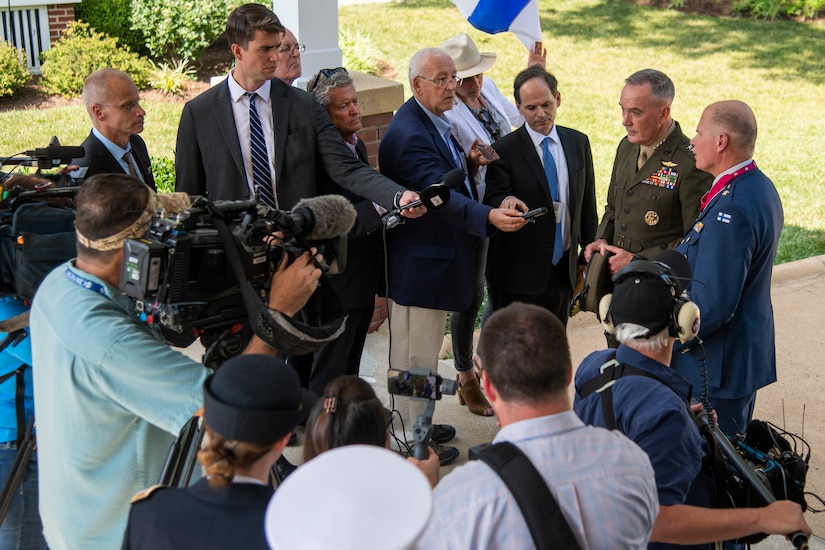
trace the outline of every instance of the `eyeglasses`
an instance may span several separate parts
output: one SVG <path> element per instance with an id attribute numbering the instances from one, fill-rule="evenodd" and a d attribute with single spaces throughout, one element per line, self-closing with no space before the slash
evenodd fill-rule
<path id="1" fill-rule="evenodd" d="M 291 45 L 283 43 L 278 47 L 277 52 L 280 54 L 291 54 L 295 49 L 300 53 L 304 53 L 306 50 L 306 45 L 302 44 Z"/>
<path id="2" fill-rule="evenodd" d="M 141 106 L 143 99 L 138 99 L 140 100 L 130 102 L 123 104 L 119 105 L 109 104 L 98 104 L 101 106 L 105 107 L 109 107 L 116 108 L 128 112 L 134 111 L 137 107 Z"/>
<path id="3" fill-rule="evenodd" d="M 461 86 L 463 82 L 463 78 L 455 76 L 451 77 L 444 77 L 437 79 L 432 79 L 425 77 L 421 75 L 417 75 L 417 77 L 433 83 L 437 84 L 438 87 L 443 88 L 450 82 L 455 83 L 456 87 Z"/>
<path id="4" fill-rule="evenodd" d="M 338 67 L 333 69 L 327 68 L 321 69 L 313 78 L 308 86 L 307 90 L 311 92 L 315 90 L 321 82 L 323 78 L 324 80 L 332 78 L 334 75 L 339 73 L 348 74 L 347 70 L 343 67 Z"/>

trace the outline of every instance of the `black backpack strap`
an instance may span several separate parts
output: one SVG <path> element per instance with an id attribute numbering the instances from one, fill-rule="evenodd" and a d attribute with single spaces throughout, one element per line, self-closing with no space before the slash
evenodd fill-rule
<path id="1" fill-rule="evenodd" d="M 600 367 L 600 374 L 583 385 L 577 392 L 580 399 L 584 399 L 594 393 L 599 393 L 601 398 L 604 419 L 606 428 L 612 430 L 617 428 L 612 396 L 612 387 L 615 381 L 626 375 L 644 376 L 667 386 L 662 379 L 648 372 L 626 364 L 619 363 L 615 358 L 615 353 L 612 359 Z"/>
<path id="2" fill-rule="evenodd" d="M 526 455 L 515 445 L 509 442 L 503 442 L 489 446 L 479 453 L 478 458 L 486 463 L 499 475 L 514 497 L 528 526 L 535 545 L 538 550 L 561 548 L 577 550 L 581 548 L 544 479 Z"/>

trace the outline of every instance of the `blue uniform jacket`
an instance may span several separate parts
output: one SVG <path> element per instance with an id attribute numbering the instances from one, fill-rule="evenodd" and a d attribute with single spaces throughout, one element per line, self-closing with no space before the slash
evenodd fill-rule
<path id="1" fill-rule="evenodd" d="M 471 198 L 466 187 L 452 191 L 450 201 L 443 208 L 428 211 L 425 215 L 388 231 L 388 297 L 402 305 L 450 311 L 466 311 L 470 306 L 473 295 L 476 261 L 481 238 L 488 236 L 487 214 L 492 209 Z M 457 167 L 446 144 L 422 108 L 412 97 L 396 113 L 388 127 L 379 149 L 379 163 L 382 174 L 411 190 L 419 191 L 443 180 L 445 174 Z"/>
<path id="2" fill-rule="evenodd" d="M 689 295 L 699 308 L 702 316 L 699 338 L 704 341 L 710 397 L 729 399 L 741 398 L 776 380 L 775 333 L 770 291 L 772 268 L 783 223 L 783 211 L 779 196 L 771 180 L 756 168 L 735 178 L 704 209 L 678 249 L 687 257 L 693 272 L 693 281 L 689 288 Z M 672 366 L 699 390 L 700 347 L 694 342 L 684 346 L 677 341 Z"/>

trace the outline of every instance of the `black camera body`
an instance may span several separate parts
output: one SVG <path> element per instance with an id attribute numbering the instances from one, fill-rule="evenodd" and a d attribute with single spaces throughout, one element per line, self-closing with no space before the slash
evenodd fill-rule
<path id="1" fill-rule="evenodd" d="M 306 213 L 275 210 L 251 201 L 218 201 L 210 204 L 204 199 L 197 199 L 193 206 L 181 213 L 168 215 L 163 211 L 158 211 L 150 228 L 142 239 L 126 239 L 119 289 L 134 300 L 134 307 L 141 320 L 154 330 L 169 344 L 184 347 L 206 332 L 223 330 L 247 322 L 247 310 L 233 265 L 213 217 L 219 215 L 227 227 L 246 279 L 261 299 L 266 300 L 272 277 L 285 253 L 292 259 L 312 247 L 323 255 L 326 263 L 318 267 L 340 269 L 336 259 L 345 254 L 339 237 L 311 241 L 303 237 L 313 229 Z M 274 247 L 266 242 L 275 230 L 282 232 L 285 237 Z"/>

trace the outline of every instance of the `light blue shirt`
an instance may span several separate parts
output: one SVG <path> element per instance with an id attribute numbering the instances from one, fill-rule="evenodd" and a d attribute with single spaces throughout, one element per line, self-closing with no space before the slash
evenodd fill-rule
<path id="1" fill-rule="evenodd" d="M 127 520 L 130 498 L 140 490 L 157 483 L 170 445 L 184 423 L 202 404 L 202 385 L 208 373 L 204 367 L 157 339 L 135 319 L 128 299 L 102 280 L 75 268 L 72 261 L 53 270 L 40 286 L 34 300 L 30 321 L 35 372 L 34 385 L 37 416 L 40 512 L 47 542 L 51 550 L 105 549 L 120 548 Z M 69 269 L 75 278 L 66 277 Z"/>
<path id="2" fill-rule="evenodd" d="M 570 250 L 570 229 L 571 219 L 568 206 L 569 198 L 569 173 L 565 154 L 558 133 L 555 123 L 547 136 L 535 131 L 526 123 L 525 128 L 533 143 L 537 154 L 543 167 L 544 166 L 543 147 L 543 142 L 546 137 L 550 137 L 550 142 L 549 147 L 556 165 L 556 170 L 559 188 L 559 201 L 561 204 L 561 219 L 557 220 L 561 225 L 563 229 L 563 250 Z"/>
<path id="3" fill-rule="evenodd" d="M 471 183 L 467 174 L 466 160 L 456 146 L 450 139 L 452 132 L 452 126 L 449 120 L 446 116 L 438 117 L 424 106 L 416 97 L 415 100 L 433 124 L 450 152 L 457 167 L 463 170 L 465 174 L 465 186 L 469 192 L 469 196 L 474 197 L 470 187 Z M 441 182 L 432 182 L 436 184 Z"/>
<path id="4" fill-rule="evenodd" d="M 15 345 L 10 345 L 0 353 L 0 376 L 4 375 L 13 371 L 24 364 L 29 365 L 23 372 L 25 413 L 26 423 L 33 413 L 33 386 L 31 365 L 32 361 L 31 339 L 28 335 Z M 17 375 L 10 378 L 0 386 L 0 443 L 17 440 L 18 435 L 16 409 L 16 399 Z M 4 320 L 13 317 L 22 313 L 27 309 L 22 300 L 10 296 L 0 297 L 0 319 Z M 0 332 L 0 342 L 8 335 Z"/>
<path id="5" fill-rule="evenodd" d="M 497 435 L 493 442 L 509 441 L 517 445 L 528 457 L 544 478 L 583 550 L 641 549 L 646 547 L 659 509 L 653 471 L 646 454 L 622 434 L 584 425 L 571 410 L 559 414 L 521 421 L 504 427 Z M 455 469 L 441 480 L 434 491 L 432 519 L 417 546 L 421 549 L 535 549 L 528 527 L 512 494 L 497 474 L 482 461 L 472 461 Z"/>

